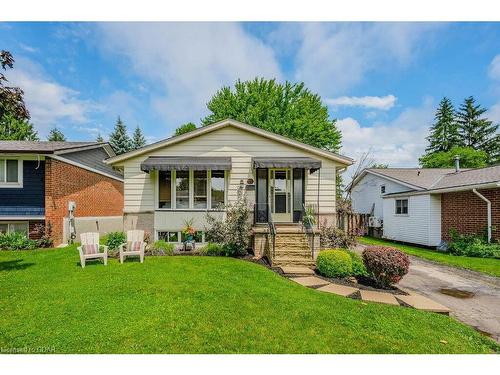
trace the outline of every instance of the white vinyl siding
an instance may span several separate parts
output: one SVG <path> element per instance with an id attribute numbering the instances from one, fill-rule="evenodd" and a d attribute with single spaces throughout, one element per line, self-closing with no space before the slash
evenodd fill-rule
<path id="1" fill-rule="evenodd" d="M 147 174 L 140 170 L 140 163 L 150 156 L 218 156 L 231 157 L 232 167 L 228 174 L 227 194 L 228 202 L 236 200 L 238 187 L 241 180 L 246 181 L 250 178 L 255 180 L 254 171 L 252 167 L 252 157 L 311 157 L 322 161 L 322 169 L 312 174 L 306 173 L 306 182 L 305 199 L 307 204 L 318 204 L 318 177 L 321 173 L 321 180 L 319 192 L 319 198 L 320 214 L 333 214 L 335 210 L 335 170 L 342 165 L 333 161 L 302 150 L 234 127 L 230 126 L 161 149 L 155 150 L 150 153 L 133 158 L 117 164 L 124 167 L 124 197 L 125 201 L 124 212 L 129 213 L 154 211 L 156 207 L 156 173 Z"/>
<path id="2" fill-rule="evenodd" d="M 379 219 L 383 219 L 384 213 L 383 200 L 381 191 L 381 187 L 385 185 L 385 194 L 401 192 L 410 190 L 410 188 L 384 178 L 368 173 L 364 176 L 363 176 L 353 188 L 351 194 L 352 204 L 354 212 L 359 213 L 371 213 L 372 207 L 374 207 L 374 211 L 373 215 Z M 387 212 L 391 214 L 394 213 L 394 208 Z"/>
<path id="3" fill-rule="evenodd" d="M 428 246 L 437 246 L 441 240 L 440 219 L 440 197 L 428 194 L 394 198 L 387 198 L 383 199 L 384 209 L 384 237 L 389 239 Z M 408 215 L 397 215 L 395 212 L 396 199 L 408 199 Z"/>

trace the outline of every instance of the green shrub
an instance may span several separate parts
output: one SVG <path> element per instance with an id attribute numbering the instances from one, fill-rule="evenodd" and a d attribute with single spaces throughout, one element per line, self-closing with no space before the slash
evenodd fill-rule
<path id="1" fill-rule="evenodd" d="M 19 232 L 12 232 L 10 233 L 0 234 L 0 250 L 34 250 L 37 246 L 37 242 L 34 240 L 28 239 L 25 233 Z"/>
<path id="2" fill-rule="evenodd" d="M 111 232 L 107 234 L 107 235 L 105 243 L 108 247 L 109 250 L 112 251 L 118 250 L 119 246 L 124 243 L 126 242 L 126 236 L 124 232 Z"/>
<path id="3" fill-rule="evenodd" d="M 353 266 L 352 262 L 351 257 L 346 251 L 340 250 L 334 249 L 336 250 L 329 250 L 321 251 L 318 256 L 316 262 L 318 271 L 323 275 L 327 277 L 346 277 L 352 275 L 353 271 Z"/>
<path id="4" fill-rule="evenodd" d="M 157 240 L 159 241 L 155 241 L 153 245 L 148 249 L 147 253 L 148 255 L 159 256 L 163 256 L 165 255 L 170 256 L 174 254 L 174 249 L 175 245 L 172 243 L 167 242 L 164 240 Z"/>
<path id="5" fill-rule="evenodd" d="M 350 255 L 352 263 L 352 268 L 353 270 L 352 275 L 356 277 L 364 277 L 368 276 L 368 273 L 366 268 L 360 255 L 354 252 L 349 250 L 344 250 Z"/>
<path id="6" fill-rule="evenodd" d="M 471 235 L 459 235 L 456 230 L 452 229 L 450 232 L 451 237 L 451 241 L 448 249 L 451 254 L 459 256 L 464 256 L 486 258 L 500 258 L 500 244 L 496 243 L 487 243 L 483 236 Z"/>
<path id="7" fill-rule="evenodd" d="M 204 246 L 199 250 L 199 254 L 201 255 L 210 256 L 225 256 L 229 255 L 228 252 L 222 244 L 214 243 L 208 243 L 208 244 Z"/>

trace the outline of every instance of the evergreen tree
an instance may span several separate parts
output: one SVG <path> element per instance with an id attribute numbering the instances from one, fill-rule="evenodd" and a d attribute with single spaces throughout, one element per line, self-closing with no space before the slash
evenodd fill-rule
<path id="1" fill-rule="evenodd" d="M 498 132 L 499 125 L 495 123 L 481 116 L 487 111 L 478 104 L 476 106 L 474 97 L 467 97 L 456 113 L 459 133 L 461 137 L 462 146 L 472 148 L 479 151 L 484 151 L 488 156 L 488 163 L 491 164 L 498 162 L 500 158 L 500 135 Z"/>
<path id="2" fill-rule="evenodd" d="M 39 140 L 37 132 L 34 129 L 33 125 L 26 120 L 17 118 L 11 113 L 4 113 L 0 118 L 0 140 L 22 140 L 35 141 Z"/>
<path id="3" fill-rule="evenodd" d="M 109 142 L 112 147 L 117 155 L 125 153 L 132 150 L 132 142 L 127 132 L 126 126 L 123 122 L 119 116 L 118 118 L 115 127 L 109 138 Z"/>
<path id="4" fill-rule="evenodd" d="M 182 125 L 178 127 L 175 131 L 175 136 L 181 135 L 189 132 L 196 129 L 197 128 L 195 124 L 191 122 L 189 122 L 187 123 Z"/>
<path id="5" fill-rule="evenodd" d="M 48 141 L 66 141 L 66 138 L 62 132 L 56 127 L 54 127 L 50 132 L 47 138 Z"/>
<path id="6" fill-rule="evenodd" d="M 440 102 L 435 115 L 435 121 L 430 130 L 430 135 L 426 138 L 429 142 L 429 145 L 426 149 L 427 154 L 431 154 L 437 152 L 445 152 L 456 146 L 460 145 L 460 136 L 458 130 L 458 126 L 455 120 L 455 111 L 452 102 L 445 96 Z"/>
<path id="7" fill-rule="evenodd" d="M 137 126 L 133 134 L 132 141 L 132 149 L 134 149 L 134 150 L 145 146 L 146 145 L 146 141 L 141 130 L 139 126 Z"/>
<path id="8" fill-rule="evenodd" d="M 104 140 L 100 133 L 98 133 L 98 135 L 96 139 L 96 142 L 100 143 L 104 142 Z"/>

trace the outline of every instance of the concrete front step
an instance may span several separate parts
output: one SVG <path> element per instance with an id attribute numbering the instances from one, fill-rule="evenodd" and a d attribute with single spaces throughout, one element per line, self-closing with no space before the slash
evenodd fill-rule
<path id="1" fill-rule="evenodd" d="M 283 266 L 281 267 L 280 267 L 283 273 L 288 276 L 308 276 L 315 275 L 315 272 L 311 268 L 298 266 Z"/>
<path id="2" fill-rule="evenodd" d="M 279 257 L 281 258 L 274 258 L 271 263 L 272 263 L 272 266 L 280 267 L 283 266 L 300 266 L 311 267 L 315 266 L 315 262 L 311 259 L 307 259 L 303 258 L 302 259 L 296 258 L 283 258 Z"/>

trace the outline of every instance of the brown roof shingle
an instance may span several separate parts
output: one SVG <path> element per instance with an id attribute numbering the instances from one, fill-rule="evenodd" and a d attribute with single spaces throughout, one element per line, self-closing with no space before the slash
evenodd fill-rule
<path id="1" fill-rule="evenodd" d="M 94 145 L 98 145 L 98 142 L 61 142 L 39 141 L 0 141 L 0 152 L 40 153 L 52 153 L 56 151 L 64 150 L 81 147 Z"/>

